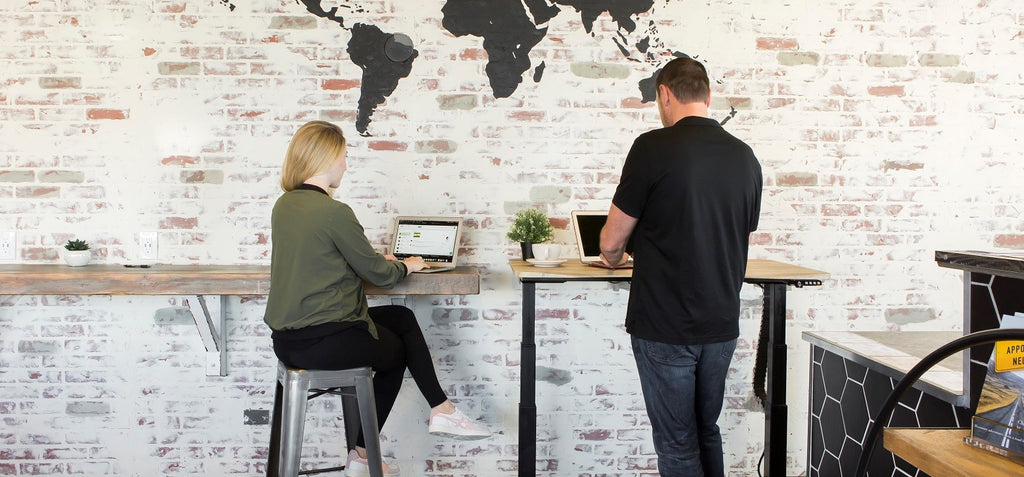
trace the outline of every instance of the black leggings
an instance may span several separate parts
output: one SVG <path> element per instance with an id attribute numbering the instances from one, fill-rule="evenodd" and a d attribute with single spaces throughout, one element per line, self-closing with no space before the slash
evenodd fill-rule
<path id="1" fill-rule="evenodd" d="M 346 369 L 370 365 L 375 372 L 373 380 L 378 422 L 379 428 L 383 426 L 397 398 L 407 366 L 417 386 L 432 408 L 445 402 L 447 398 L 438 381 L 431 356 L 420 328 L 412 311 L 404 306 L 389 305 L 369 308 L 369 314 L 377 329 L 379 339 L 373 339 L 368 330 L 360 326 L 348 328 L 338 333 L 319 338 L 303 340 L 274 340 L 274 351 L 278 358 L 288 366 L 305 369 Z M 366 447 L 361 430 L 356 445 L 360 447 Z"/>

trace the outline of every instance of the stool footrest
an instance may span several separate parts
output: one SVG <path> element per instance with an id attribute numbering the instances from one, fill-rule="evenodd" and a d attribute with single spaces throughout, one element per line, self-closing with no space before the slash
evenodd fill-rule
<path id="1" fill-rule="evenodd" d="M 345 470 L 345 466 L 334 467 L 317 469 L 312 469 L 298 472 L 299 475 L 320 474 L 318 473 L 334 472 L 341 471 Z"/>

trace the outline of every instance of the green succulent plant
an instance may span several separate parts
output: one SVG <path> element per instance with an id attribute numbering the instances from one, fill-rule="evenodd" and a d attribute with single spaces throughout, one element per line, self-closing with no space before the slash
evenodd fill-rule
<path id="1" fill-rule="evenodd" d="M 553 228 L 544 212 L 536 209 L 523 209 L 516 213 L 513 224 L 507 235 L 509 239 L 515 242 L 526 243 L 540 243 L 549 240 L 553 235 Z"/>
<path id="2" fill-rule="evenodd" d="M 69 240 L 63 247 L 69 251 L 82 251 L 89 250 L 89 245 L 86 241 L 82 240 Z"/>

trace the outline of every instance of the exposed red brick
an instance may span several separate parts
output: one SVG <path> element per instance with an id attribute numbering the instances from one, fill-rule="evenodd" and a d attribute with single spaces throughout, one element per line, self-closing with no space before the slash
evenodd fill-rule
<path id="1" fill-rule="evenodd" d="M 821 208 L 821 214 L 824 216 L 854 216 L 861 215 L 861 209 L 859 206 L 852 204 L 823 204 Z"/>
<path id="2" fill-rule="evenodd" d="M 584 431 L 580 433 L 580 438 L 584 440 L 591 441 L 597 441 L 606 440 L 611 437 L 611 431 L 607 429 L 595 429 L 597 430 Z"/>
<path id="3" fill-rule="evenodd" d="M 645 108 L 654 107 L 654 103 L 643 103 L 640 97 L 631 97 L 622 100 L 620 103 L 621 108 L 638 109 Z"/>
<path id="4" fill-rule="evenodd" d="M 166 3 L 161 9 L 162 13 L 179 14 L 185 12 L 187 3 Z"/>
<path id="5" fill-rule="evenodd" d="M 162 159 L 160 164 L 167 165 L 191 165 L 198 164 L 201 158 L 194 156 L 170 156 Z"/>
<path id="6" fill-rule="evenodd" d="M 146 56 L 151 56 L 156 53 L 156 49 L 149 47 L 147 47 L 143 49 L 143 54 Z"/>
<path id="7" fill-rule="evenodd" d="M 508 115 L 509 119 L 517 121 L 527 121 L 538 122 L 544 119 L 546 115 L 543 111 L 515 111 Z"/>
<path id="8" fill-rule="evenodd" d="M 868 88 L 868 94 L 875 96 L 899 96 L 901 97 L 905 95 L 904 86 L 881 86 L 879 87 L 872 87 Z"/>
<path id="9" fill-rule="evenodd" d="M 468 60 L 472 61 L 481 60 L 486 60 L 488 57 L 486 51 L 482 49 L 476 48 L 468 48 L 461 51 L 459 55 L 459 60 Z"/>
<path id="10" fill-rule="evenodd" d="M 780 186 L 810 186 L 817 185 L 817 174 L 813 173 L 793 172 L 795 173 L 782 173 L 776 175 L 776 184 Z"/>
<path id="11" fill-rule="evenodd" d="M 168 217 L 160 221 L 159 226 L 160 229 L 195 229 L 198 225 L 198 218 L 194 217 L 187 218 L 181 217 Z"/>
<path id="12" fill-rule="evenodd" d="M 105 120 L 123 120 L 128 118 L 128 111 L 115 109 L 90 109 L 86 111 L 88 119 Z"/>
<path id="13" fill-rule="evenodd" d="M 329 80 L 324 80 L 321 85 L 321 89 L 326 90 L 342 90 L 357 89 L 361 86 L 361 81 L 356 79 L 333 79 Z"/>
<path id="14" fill-rule="evenodd" d="M 762 50 L 795 50 L 799 49 L 799 44 L 795 39 L 789 38 L 778 38 L 762 37 L 756 39 L 756 48 Z"/>
<path id="15" fill-rule="evenodd" d="M 408 143 L 397 141 L 370 141 L 367 146 L 370 150 L 387 151 L 406 151 L 408 148 Z"/>
<path id="16" fill-rule="evenodd" d="M 997 234 L 993 241 L 994 247 L 1016 249 L 1024 249 L 1024 234 Z"/>
<path id="17" fill-rule="evenodd" d="M 889 170 L 918 170 L 923 168 L 924 164 L 919 162 L 907 161 L 885 161 L 883 164 L 883 169 L 888 171 Z"/>

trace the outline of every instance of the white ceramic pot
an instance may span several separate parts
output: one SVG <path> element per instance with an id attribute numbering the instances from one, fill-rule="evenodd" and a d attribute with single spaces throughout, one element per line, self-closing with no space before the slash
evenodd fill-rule
<path id="1" fill-rule="evenodd" d="M 74 251 L 64 250 L 63 258 L 68 265 L 74 267 L 87 265 L 91 259 L 91 251 L 87 250 Z"/>

